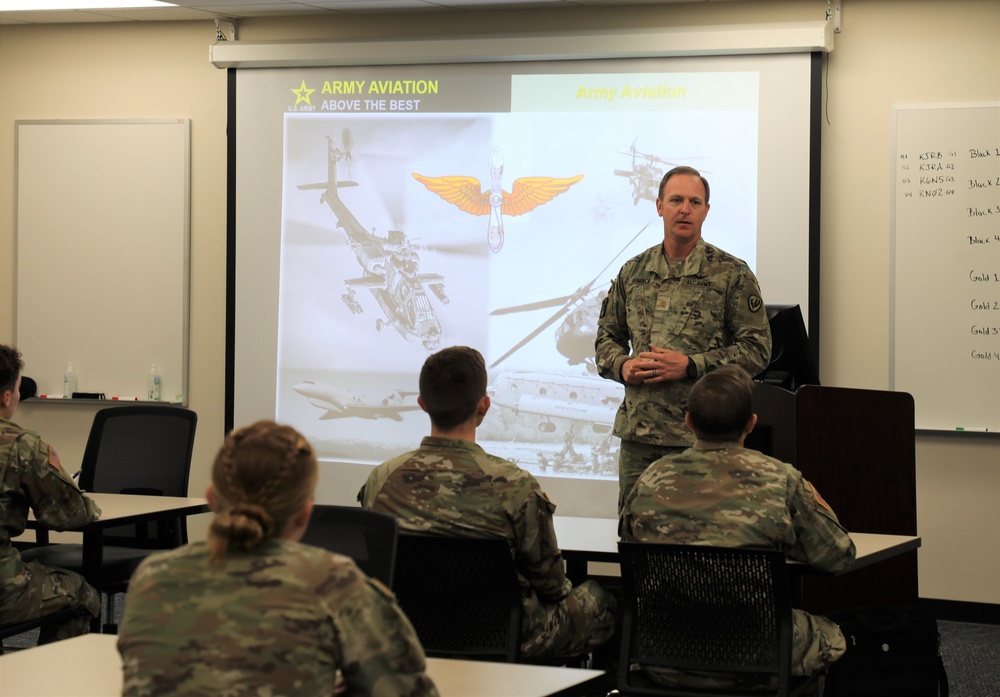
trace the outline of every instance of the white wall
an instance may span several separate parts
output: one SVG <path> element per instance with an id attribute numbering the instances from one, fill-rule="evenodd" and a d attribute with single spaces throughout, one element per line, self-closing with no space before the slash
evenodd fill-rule
<path id="1" fill-rule="evenodd" d="M 890 186 L 891 104 L 1000 101 L 1000 5 L 994 0 L 843 0 L 843 28 L 829 61 L 828 123 L 823 128 L 822 254 L 821 271 L 821 380 L 828 385 L 872 389 L 889 388 Z M 17 119 L 68 118 L 188 117 L 192 119 L 191 407 L 200 414 L 191 489 L 197 495 L 204 489 L 212 457 L 222 439 L 224 405 L 226 74 L 208 63 L 208 48 L 216 33 L 210 22 L 173 23 L 0 26 L 0 122 L 8 135 L 0 139 L 0 210 L 11 212 L 13 204 L 13 122 Z M 1000 440 L 917 436 L 918 529 L 924 540 L 920 556 L 920 592 L 923 597 L 1000 604 L 999 518 L 992 514 L 1000 482 Z M 299 18 L 241 21 L 240 40 L 279 40 L 333 37 L 355 38 L 542 30 L 619 28 L 814 20 L 823 18 L 827 0 L 753 0 L 629 7 L 495 12 L 450 12 L 410 15 L 340 16 L 335 19 Z M 81 458 L 93 408 L 79 405 L 27 405 L 20 408 L 17 420 L 44 433 L 70 467 Z M 13 214 L 0 215 L 0 342 L 13 341 Z"/>

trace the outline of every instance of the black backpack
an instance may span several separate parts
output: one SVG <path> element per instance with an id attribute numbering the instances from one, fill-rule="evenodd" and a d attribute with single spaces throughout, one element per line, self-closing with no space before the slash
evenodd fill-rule
<path id="1" fill-rule="evenodd" d="M 826 679 L 824 697 L 947 697 L 949 693 L 947 678 L 940 650 L 940 636 L 935 618 L 927 609 L 917 607 L 898 606 L 894 607 L 862 607 L 828 612 L 825 616 L 838 624 L 844 634 L 847 646 L 844 656 L 831 667 Z"/>

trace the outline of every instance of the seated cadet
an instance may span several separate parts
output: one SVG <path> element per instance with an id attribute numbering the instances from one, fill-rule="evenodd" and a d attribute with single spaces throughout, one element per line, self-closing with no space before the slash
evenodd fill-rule
<path id="1" fill-rule="evenodd" d="M 626 498 L 622 514 L 622 540 L 734 547 L 768 547 L 783 550 L 790 559 L 802 561 L 817 569 L 834 572 L 849 568 L 855 559 L 855 545 L 828 504 L 798 470 L 788 464 L 743 447 L 744 440 L 756 424 L 752 401 L 753 383 L 747 372 L 731 363 L 705 375 L 691 388 L 685 420 L 697 438 L 694 446 L 680 453 L 658 459 L 642 474 Z M 797 609 L 793 611 L 792 675 L 803 676 L 825 671 L 845 652 L 845 639 L 835 622 Z M 646 671 L 662 684 L 695 687 L 730 686 L 733 681 L 717 674 L 682 673 L 647 666 Z"/>
<path id="2" fill-rule="evenodd" d="M 215 514 L 206 540 L 147 557 L 131 579 L 118 645 L 123 660 L 125 696 L 176 695 L 300 695 L 304 697 L 339 694 L 385 697 L 437 697 L 437 690 L 425 672 L 425 656 L 412 627 L 387 589 L 363 574 L 349 558 L 298 542 L 307 528 L 318 474 L 316 457 L 308 442 L 295 429 L 265 420 L 230 433 L 216 457 L 206 498 Z"/>
<path id="3" fill-rule="evenodd" d="M 593 580 L 574 588 L 566 577 L 551 518 L 555 508 L 532 475 L 511 462 L 489 455 L 475 443 L 476 429 L 490 408 L 485 361 L 479 352 L 469 347 L 450 347 L 428 357 L 420 373 L 418 403 L 431 419 L 431 435 L 423 439 L 419 448 L 375 467 L 358 497 L 365 508 L 395 515 L 403 531 L 463 537 L 502 538 L 509 542 L 521 584 L 523 609 L 520 655 L 523 659 L 538 660 L 582 655 L 606 642 L 615 631 L 617 602 Z"/>
<path id="4" fill-rule="evenodd" d="M 33 562 L 24 562 L 11 540 L 25 531 L 29 507 L 34 511 L 36 519 L 50 528 L 61 530 L 76 528 L 98 519 L 101 510 L 80 491 L 75 482 L 63 470 L 56 451 L 36 434 L 10 422 L 20 401 L 23 362 L 16 348 L 0 344 L 0 624 L 15 624 L 50 614 L 67 607 L 73 608 L 78 616 L 64 623 L 42 628 L 37 643 L 42 644 L 86 633 L 91 619 L 100 611 L 100 596 L 78 573 Z"/>

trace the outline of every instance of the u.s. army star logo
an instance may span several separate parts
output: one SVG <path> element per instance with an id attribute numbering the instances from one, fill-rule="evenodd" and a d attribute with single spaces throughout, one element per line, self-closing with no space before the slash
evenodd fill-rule
<path id="1" fill-rule="evenodd" d="M 753 295 L 748 298 L 748 306 L 751 312 L 756 313 L 763 307 L 763 301 L 759 296 Z"/>

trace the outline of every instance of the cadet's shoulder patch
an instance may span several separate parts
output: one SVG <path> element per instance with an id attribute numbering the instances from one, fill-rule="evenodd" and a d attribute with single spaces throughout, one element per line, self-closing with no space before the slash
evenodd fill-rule
<path id="1" fill-rule="evenodd" d="M 833 512 L 831 507 L 820 494 L 813 484 L 807 481 L 807 483 L 816 501 L 823 507 L 832 513 Z"/>
<path id="2" fill-rule="evenodd" d="M 59 471 L 62 471 L 61 462 L 55 448 L 50 445 L 49 444 L 48 449 L 49 453 L 48 462 L 50 466 Z"/>
<path id="3" fill-rule="evenodd" d="M 748 309 L 753 313 L 760 311 L 764 306 L 763 299 L 759 296 L 755 295 L 751 295 L 748 300 Z"/>
<path id="4" fill-rule="evenodd" d="M 607 311 L 607 307 L 609 302 L 609 298 L 605 297 L 602 302 L 599 317 L 602 318 L 604 317 Z"/>

